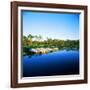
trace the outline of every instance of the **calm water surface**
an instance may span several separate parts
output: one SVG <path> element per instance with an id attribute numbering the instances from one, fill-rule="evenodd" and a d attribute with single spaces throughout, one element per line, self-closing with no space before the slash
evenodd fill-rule
<path id="1" fill-rule="evenodd" d="M 27 77 L 38 76 L 44 76 L 59 75 L 68 75 L 75 74 L 79 74 L 79 51 L 77 50 L 68 50 L 70 51 L 65 50 L 61 50 L 59 51 L 46 54 L 39 55 L 27 56 L 29 55 L 23 56 L 22 65 L 23 63 L 22 67 L 23 73 L 23 77 Z"/>

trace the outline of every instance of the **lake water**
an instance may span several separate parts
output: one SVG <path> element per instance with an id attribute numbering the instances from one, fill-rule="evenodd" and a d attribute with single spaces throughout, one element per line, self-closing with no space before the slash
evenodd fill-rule
<path id="1" fill-rule="evenodd" d="M 27 56 L 29 55 L 23 56 L 22 64 L 23 76 L 24 77 L 44 76 L 59 75 L 68 75 L 75 74 L 79 74 L 79 51 L 77 50 L 68 50 L 70 51 L 65 50 L 61 50 L 59 51 L 58 51 L 46 54 L 39 55 Z"/>

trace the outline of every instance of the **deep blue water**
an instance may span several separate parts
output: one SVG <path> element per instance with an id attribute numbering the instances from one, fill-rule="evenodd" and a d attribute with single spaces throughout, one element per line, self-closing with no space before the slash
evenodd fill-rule
<path id="1" fill-rule="evenodd" d="M 75 74 L 79 74 L 79 51 L 77 50 L 68 50 L 70 51 L 65 50 L 61 50 L 59 51 L 46 54 L 39 55 L 27 56 L 29 55 L 23 56 L 22 65 L 23 77 L 41 76 L 45 76 L 58 75 L 68 75 Z"/>

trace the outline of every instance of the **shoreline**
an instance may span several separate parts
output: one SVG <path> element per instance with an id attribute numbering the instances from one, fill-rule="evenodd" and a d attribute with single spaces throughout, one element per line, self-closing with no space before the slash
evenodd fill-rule
<path id="1" fill-rule="evenodd" d="M 71 50 L 79 50 L 76 48 L 65 48 L 61 49 L 57 48 L 28 48 L 28 50 L 22 54 L 24 55 L 28 55 L 41 54 L 46 54 L 57 51 L 61 50 L 65 50 L 64 49 L 68 51 Z"/>

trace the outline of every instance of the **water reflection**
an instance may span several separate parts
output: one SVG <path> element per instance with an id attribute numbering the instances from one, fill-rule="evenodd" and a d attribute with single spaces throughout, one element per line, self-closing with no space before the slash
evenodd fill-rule
<path id="1" fill-rule="evenodd" d="M 58 51 L 46 54 L 39 54 L 29 55 L 23 56 L 23 76 L 26 77 L 39 76 L 43 76 L 58 75 L 66 75 L 75 74 L 79 74 L 79 50 L 61 50 L 59 51 Z"/>

